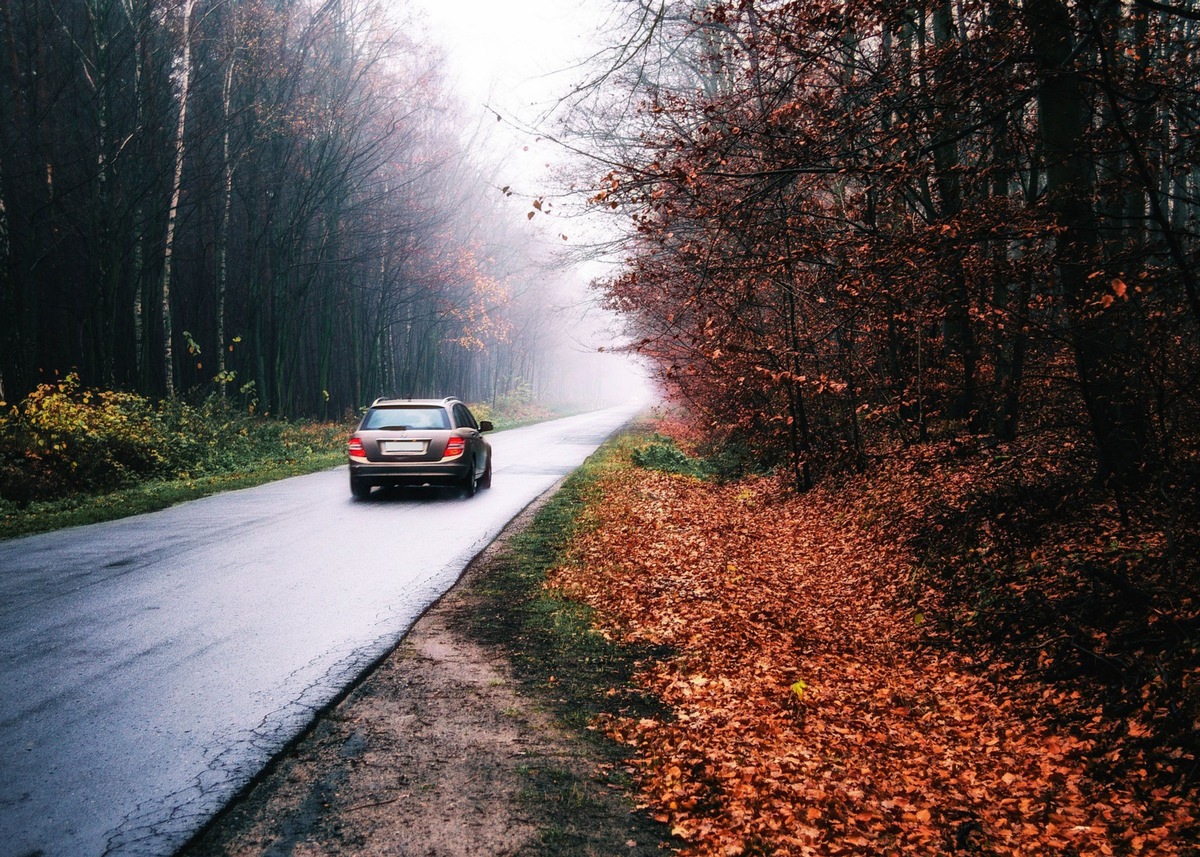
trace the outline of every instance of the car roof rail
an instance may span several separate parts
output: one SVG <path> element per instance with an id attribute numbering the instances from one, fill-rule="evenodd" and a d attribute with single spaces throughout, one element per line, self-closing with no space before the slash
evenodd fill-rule
<path id="1" fill-rule="evenodd" d="M 457 396 L 445 396 L 440 399 L 416 399 L 410 396 L 401 397 L 391 396 L 382 396 L 374 399 L 370 406 L 373 407 L 383 404 L 389 403 L 419 401 L 428 402 L 435 402 L 439 401 L 443 404 L 454 402 L 462 402 L 461 398 Z"/>

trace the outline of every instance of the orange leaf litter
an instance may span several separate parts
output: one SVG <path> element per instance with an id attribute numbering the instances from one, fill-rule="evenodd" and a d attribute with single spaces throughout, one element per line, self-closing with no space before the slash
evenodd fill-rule
<path id="1" fill-rule="evenodd" d="M 635 468 L 606 477 L 602 499 L 589 507 L 594 525 L 575 540 L 568 563 L 554 572 L 548 585 L 596 608 L 604 631 L 627 640 L 667 645 L 675 654 L 647 668 L 638 681 L 666 704 L 671 715 L 652 719 L 609 718 L 596 726 L 635 749 L 643 806 L 669 825 L 684 855 L 994 854 L 1021 855 L 1196 854 L 1178 830 L 1195 830 L 1194 806 L 1177 794 L 1095 781 L 1088 773 L 1087 757 L 1097 742 L 1083 730 L 1058 729 L 1035 710 L 1040 689 L 999 663 L 984 667 L 920 643 L 919 620 L 906 593 L 911 558 L 856 526 L 848 502 L 823 492 L 779 500 L 777 484 L 762 479 L 720 486 Z"/>

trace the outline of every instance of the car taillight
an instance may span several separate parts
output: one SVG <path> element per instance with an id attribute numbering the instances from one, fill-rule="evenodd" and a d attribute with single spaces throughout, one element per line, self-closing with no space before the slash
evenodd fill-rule
<path id="1" fill-rule="evenodd" d="M 446 449 L 443 457 L 446 458 L 457 456 L 464 453 L 466 444 L 463 438 L 454 436 L 450 438 L 447 443 Z"/>
<path id="2" fill-rule="evenodd" d="M 365 450 L 361 440 L 356 436 L 349 439 L 348 452 L 350 456 L 362 457 L 366 456 Z"/>

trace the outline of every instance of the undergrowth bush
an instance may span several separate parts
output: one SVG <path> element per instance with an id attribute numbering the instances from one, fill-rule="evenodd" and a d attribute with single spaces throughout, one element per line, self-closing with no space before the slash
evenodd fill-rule
<path id="1" fill-rule="evenodd" d="M 634 464 L 643 468 L 708 480 L 716 477 L 716 470 L 710 462 L 704 459 L 690 456 L 680 449 L 671 438 L 656 434 L 650 439 L 649 443 L 632 451 L 631 458 Z"/>
<path id="2" fill-rule="evenodd" d="M 261 467 L 265 463 L 291 461 L 314 452 L 335 450 L 345 438 L 346 427 L 334 424 L 293 424 L 243 413 L 215 396 L 195 406 L 178 400 L 157 403 L 135 394 L 82 388 L 78 377 L 71 373 L 55 384 L 42 384 L 23 401 L 0 414 L 0 499 L 22 504 L 76 494 L 103 493 L 157 478 L 192 477 Z"/>
<path id="3" fill-rule="evenodd" d="M 164 464 L 157 442 L 156 415 L 149 401 L 131 394 L 108 391 L 94 391 L 81 388 L 77 375 L 70 374 L 57 384 L 42 384 L 22 402 L 0 417 L 0 497 L 20 502 L 59 496 L 78 489 L 98 491 L 115 489 L 137 478 L 156 474 Z"/>

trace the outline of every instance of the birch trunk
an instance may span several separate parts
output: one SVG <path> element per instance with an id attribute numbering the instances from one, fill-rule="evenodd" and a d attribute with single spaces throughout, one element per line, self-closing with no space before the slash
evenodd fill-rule
<path id="1" fill-rule="evenodd" d="M 145 262 L 145 241 L 146 235 L 144 205 L 139 201 L 135 206 L 133 215 L 134 233 L 132 268 L 131 277 L 133 286 L 132 305 L 135 357 L 135 381 L 140 389 L 147 389 L 149 372 L 146 358 L 144 296 L 147 286 L 144 280 Z M 145 92 L 143 83 L 146 48 L 140 15 L 142 9 L 132 0 L 122 0 L 121 7 L 135 36 L 135 56 L 133 70 L 135 93 L 135 127 L 140 133 L 144 125 Z"/>
<path id="2" fill-rule="evenodd" d="M 221 398 L 225 398 L 228 381 L 226 356 L 227 352 L 225 325 L 225 303 L 227 284 L 228 237 L 231 208 L 234 169 L 230 154 L 230 124 L 232 88 L 236 58 L 231 56 L 224 78 L 222 95 L 223 117 L 222 161 L 223 165 L 223 196 L 216 251 L 217 274 L 216 317 L 216 331 L 218 362 L 217 366 Z"/>
<path id="3" fill-rule="evenodd" d="M 185 149 L 185 131 L 191 67 L 191 15 L 195 0 L 183 0 L 182 11 L 183 26 L 179 94 L 179 109 L 175 140 L 175 156 L 171 194 L 163 256 L 164 260 L 161 294 L 162 306 L 163 362 L 165 386 L 167 397 L 175 397 L 171 306 L 170 295 L 172 270 L 173 248 L 181 189 Z"/>

